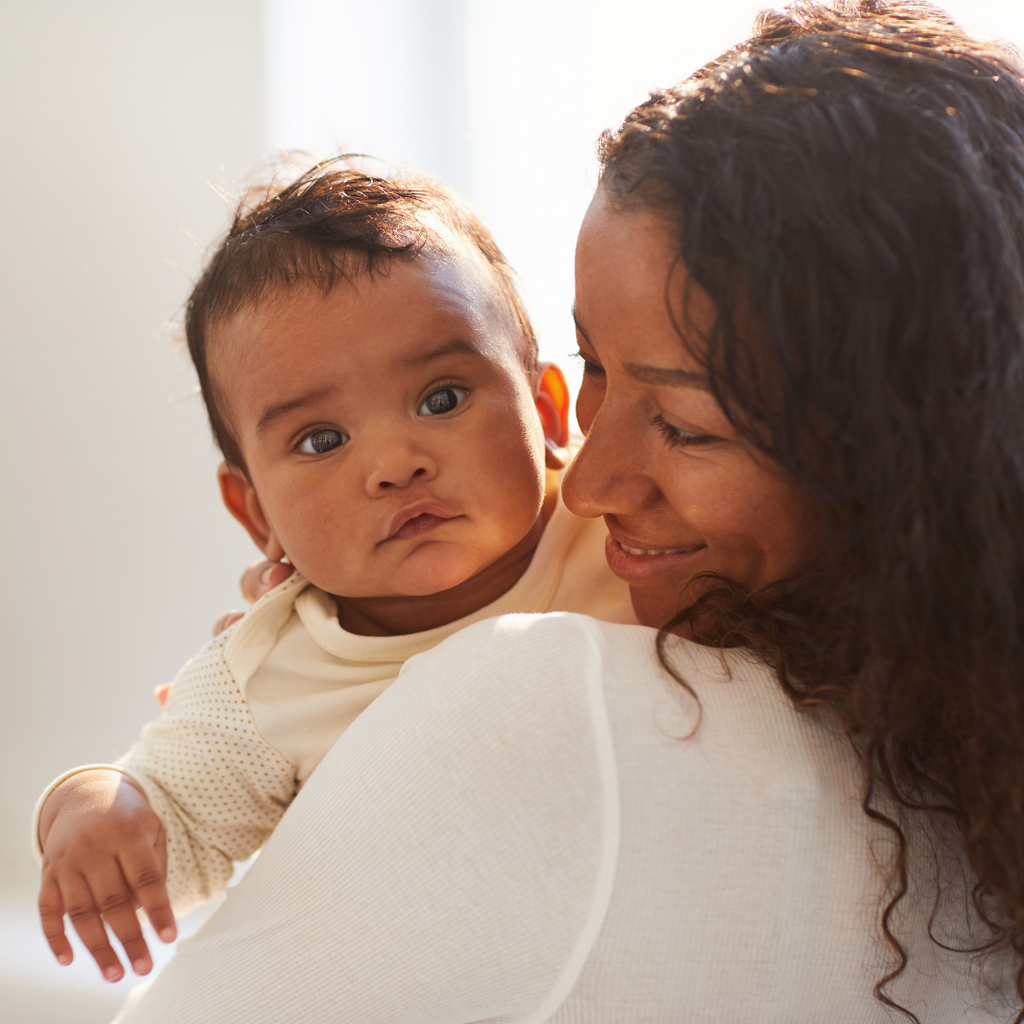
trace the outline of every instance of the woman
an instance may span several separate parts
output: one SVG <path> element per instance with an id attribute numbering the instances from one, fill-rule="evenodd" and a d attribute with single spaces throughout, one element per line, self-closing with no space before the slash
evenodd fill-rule
<path id="1" fill-rule="evenodd" d="M 243 884 L 121 1019 L 136 1024 L 164 1021 L 888 1021 L 892 1006 L 917 1021 L 1020 1020 L 1024 942 L 1023 553 L 1018 520 L 1024 497 L 1024 91 L 1012 57 L 971 41 L 931 7 L 863 0 L 834 11 L 807 3 L 761 16 L 755 37 L 675 89 L 654 95 L 603 141 L 601 184 L 579 235 L 576 314 L 586 374 L 577 409 L 588 439 L 564 480 L 565 501 L 581 515 L 606 517 L 609 563 L 630 585 L 643 627 L 610 626 L 577 616 L 510 617 L 477 624 L 415 661 L 327 755 Z"/>

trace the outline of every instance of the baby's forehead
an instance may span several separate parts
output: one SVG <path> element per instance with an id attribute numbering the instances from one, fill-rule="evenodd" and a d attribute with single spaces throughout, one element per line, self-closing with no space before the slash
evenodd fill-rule
<path id="1" fill-rule="evenodd" d="M 519 365 L 527 372 L 517 324 L 486 260 L 469 245 L 424 245 L 413 253 L 393 255 L 386 261 L 368 259 L 357 251 L 347 255 L 343 272 L 330 279 L 306 277 L 271 284 L 211 327 L 209 353 L 210 372 L 221 395 L 230 402 L 236 379 L 249 367 L 269 356 L 287 362 L 291 354 L 275 340 L 285 335 L 324 333 L 334 336 L 350 356 L 379 343 L 379 325 L 394 319 L 403 319 L 408 332 L 388 331 L 388 343 L 396 368 L 406 360 L 417 361 L 434 350 L 456 350 L 451 343 L 463 342 L 462 351 L 476 350 L 482 356 Z M 305 352 L 298 344 L 293 357 L 302 358 Z"/>

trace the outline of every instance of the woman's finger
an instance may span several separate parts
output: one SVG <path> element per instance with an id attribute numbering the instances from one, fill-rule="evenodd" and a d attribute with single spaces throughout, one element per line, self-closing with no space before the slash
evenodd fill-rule
<path id="1" fill-rule="evenodd" d="M 289 563 L 260 561 L 250 564 L 245 571 L 240 581 L 243 597 L 250 603 L 254 603 L 265 594 L 286 580 L 293 573 L 294 569 Z"/>

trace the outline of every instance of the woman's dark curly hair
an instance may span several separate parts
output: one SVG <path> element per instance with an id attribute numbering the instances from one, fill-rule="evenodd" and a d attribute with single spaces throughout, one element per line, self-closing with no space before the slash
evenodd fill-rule
<path id="1" fill-rule="evenodd" d="M 924 808 L 955 823 L 977 882 L 972 903 L 991 933 L 983 948 L 1016 953 L 1016 991 L 1024 999 L 1024 529 L 1024 70 L 1009 47 L 972 40 L 937 7 L 908 0 L 845 0 L 830 6 L 804 1 L 759 15 L 754 36 L 673 89 L 655 93 L 601 142 L 602 188 L 620 207 L 661 209 L 670 217 L 679 242 L 678 257 L 718 307 L 717 322 L 692 353 L 705 364 L 716 397 L 741 434 L 767 453 L 821 507 L 832 538 L 814 571 L 751 595 L 720 579 L 665 629 L 689 628 L 703 642 L 748 645 L 772 665 L 796 706 L 826 710 L 840 720 L 866 765 L 865 811 L 888 826 L 897 840 L 892 894 L 881 923 L 899 961 L 875 991 L 891 1007 L 886 985 L 907 963 L 892 914 L 908 887 L 905 811 Z"/>

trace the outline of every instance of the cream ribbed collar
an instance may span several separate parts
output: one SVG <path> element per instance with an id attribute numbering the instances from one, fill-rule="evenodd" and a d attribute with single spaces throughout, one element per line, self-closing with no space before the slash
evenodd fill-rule
<path id="1" fill-rule="evenodd" d="M 493 602 L 471 614 L 445 625 L 421 632 L 394 636 L 364 636 L 348 632 L 339 624 L 334 598 L 316 587 L 308 586 L 295 599 L 295 608 L 310 637 L 323 649 L 336 657 L 359 662 L 402 662 L 415 654 L 431 649 L 444 639 L 468 625 L 487 618 L 518 612 L 542 612 L 548 610 L 561 581 L 565 560 L 571 545 L 571 534 L 580 530 L 584 522 L 571 514 L 559 498 L 528 567 L 522 576 L 510 590 Z"/>

